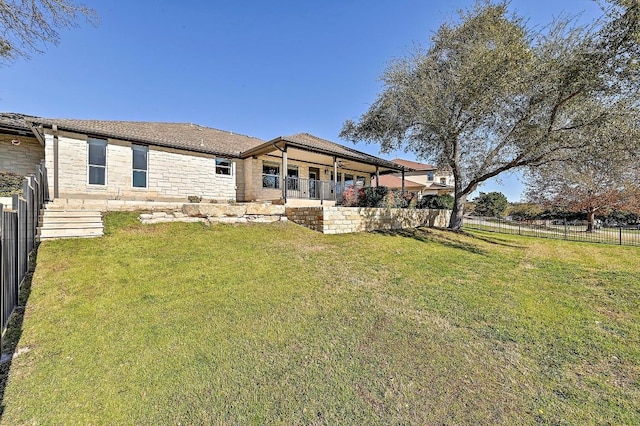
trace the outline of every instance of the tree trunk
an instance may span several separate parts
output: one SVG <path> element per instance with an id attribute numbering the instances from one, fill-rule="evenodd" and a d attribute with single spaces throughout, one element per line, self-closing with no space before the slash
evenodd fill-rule
<path id="1" fill-rule="evenodd" d="M 454 199 L 454 203 L 452 211 L 448 228 L 454 231 L 458 231 L 462 229 L 463 222 L 464 208 L 466 201 L 466 194 L 457 194 L 456 192 Z"/>
<path id="2" fill-rule="evenodd" d="M 595 211 L 588 211 L 587 214 L 587 227 L 586 232 L 594 232 L 595 228 L 594 227 Z"/>

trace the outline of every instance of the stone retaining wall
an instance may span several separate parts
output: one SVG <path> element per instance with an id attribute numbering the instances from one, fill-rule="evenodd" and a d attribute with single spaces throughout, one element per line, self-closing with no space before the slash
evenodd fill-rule
<path id="1" fill-rule="evenodd" d="M 183 204 L 179 210 L 149 213 L 140 215 L 140 220 L 145 224 L 169 222 L 202 222 L 207 224 L 216 223 L 269 223 L 283 220 L 287 220 L 284 206 L 267 204 L 253 203 L 231 205 L 227 204 L 190 203 L 188 204 Z"/>
<path id="2" fill-rule="evenodd" d="M 447 227 L 451 213 L 449 210 L 409 209 L 361 208 L 347 207 L 301 207 L 299 208 L 287 208 L 286 213 L 289 220 L 314 230 L 328 234 L 338 234 L 368 231 L 413 228 L 422 226 L 431 227 Z"/>

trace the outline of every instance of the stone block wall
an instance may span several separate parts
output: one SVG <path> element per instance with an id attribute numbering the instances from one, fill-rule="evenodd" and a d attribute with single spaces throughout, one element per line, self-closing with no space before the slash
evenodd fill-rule
<path id="1" fill-rule="evenodd" d="M 451 212 L 447 210 L 390 209 L 374 208 L 330 207 L 301 207 L 299 208 L 287 208 L 286 211 L 288 219 L 311 229 L 328 234 L 338 234 L 369 231 L 424 227 L 447 227 Z"/>
<path id="2" fill-rule="evenodd" d="M 286 213 L 288 220 L 319 232 L 324 232 L 324 224 L 325 220 L 324 215 L 325 211 L 325 207 L 286 207 Z"/>
<path id="3" fill-rule="evenodd" d="M 34 137 L 11 135 L 0 135 L 0 171 L 12 173 L 23 176 L 35 173 L 36 166 L 45 158 L 45 151 L 43 146 Z M 15 140 L 19 141 L 19 146 L 11 142 Z"/>
<path id="4" fill-rule="evenodd" d="M 64 198 L 117 199 L 122 200 L 186 201 L 189 195 L 201 196 L 204 200 L 236 201 L 236 185 L 237 163 L 233 160 L 232 175 L 215 175 L 215 156 L 211 155 L 149 145 L 148 158 L 148 188 L 133 188 L 132 183 L 132 142 L 113 139 L 107 139 L 106 185 L 89 185 L 87 178 L 88 169 L 87 162 L 87 139 L 85 135 L 61 132 L 58 144 L 58 181 L 59 197 Z M 46 138 L 47 165 L 50 190 L 53 195 L 54 172 L 53 155 L 53 136 L 48 134 Z"/>

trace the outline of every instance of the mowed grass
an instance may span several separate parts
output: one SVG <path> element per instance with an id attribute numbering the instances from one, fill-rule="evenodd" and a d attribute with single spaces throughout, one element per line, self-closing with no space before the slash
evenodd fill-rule
<path id="1" fill-rule="evenodd" d="M 184 224 L 140 225 L 132 214 L 111 214 L 106 217 L 107 236 L 100 239 L 45 242 L 41 245 L 18 348 L 4 396 L 2 424 L 603 424 L 640 424 L 640 269 L 638 249 L 526 238 L 478 232 L 463 235 L 428 229 L 390 233 L 370 233 L 328 236 L 288 223 L 246 226 Z"/>

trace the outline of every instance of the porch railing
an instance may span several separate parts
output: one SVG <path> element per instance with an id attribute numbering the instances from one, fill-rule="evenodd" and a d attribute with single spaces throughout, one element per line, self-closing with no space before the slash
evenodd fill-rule
<path id="1" fill-rule="evenodd" d="M 321 200 L 336 200 L 339 192 L 341 192 L 339 187 L 337 193 L 335 190 L 334 183 L 330 181 L 324 181 L 313 179 L 290 177 L 286 177 L 286 197 L 289 198 L 308 199 Z"/>

